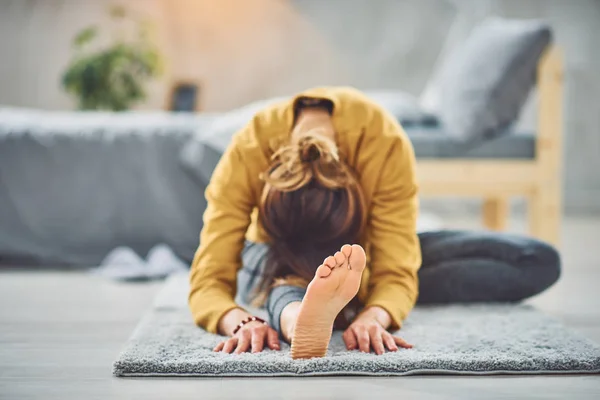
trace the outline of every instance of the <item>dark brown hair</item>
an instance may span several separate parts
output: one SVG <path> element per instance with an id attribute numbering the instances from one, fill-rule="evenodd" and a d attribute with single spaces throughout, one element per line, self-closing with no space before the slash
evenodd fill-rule
<path id="1" fill-rule="evenodd" d="M 266 183 L 262 196 L 259 213 L 261 222 L 271 240 L 269 253 L 258 289 L 258 294 L 265 294 L 279 278 L 294 277 L 308 283 L 314 276 L 316 270 L 325 258 L 341 248 L 343 244 L 357 243 L 361 235 L 365 219 L 365 208 L 362 192 L 354 173 L 339 157 L 335 143 L 317 132 L 308 132 L 288 145 L 281 148 L 273 155 L 271 167 L 261 177 Z"/>

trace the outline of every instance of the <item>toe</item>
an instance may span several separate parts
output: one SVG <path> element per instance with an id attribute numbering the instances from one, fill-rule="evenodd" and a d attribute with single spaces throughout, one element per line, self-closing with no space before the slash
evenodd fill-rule
<path id="1" fill-rule="evenodd" d="M 356 245 L 352 245 L 352 250 L 351 254 L 349 258 L 349 262 L 352 270 L 356 272 L 361 272 L 364 270 L 366 262 L 366 256 L 364 250 L 361 246 L 354 244 Z"/>
<path id="2" fill-rule="evenodd" d="M 329 267 L 330 268 L 335 268 L 337 264 L 337 263 L 336 259 L 332 256 L 329 256 L 324 260 L 323 265 L 325 265 Z"/>
<path id="3" fill-rule="evenodd" d="M 344 244 L 346 245 L 342 246 L 341 251 L 347 258 L 350 257 L 352 250 L 352 246 L 348 244 Z"/>
<path id="4" fill-rule="evenodd" d="M 337 266 L 341 266 L 345 263 L 346 259 L 346 256 L 340 251 L 339 251 L 334 254 L 335 261 L 336 259 L 336 264 Z"/>
<path id="5" fill-rule="evenodd" d="M 331 269 L 326 265 L 321 265 L 317 268 L 316 272 L 316 276 L 322 278 L 328 277 L 331 273 Z"/>

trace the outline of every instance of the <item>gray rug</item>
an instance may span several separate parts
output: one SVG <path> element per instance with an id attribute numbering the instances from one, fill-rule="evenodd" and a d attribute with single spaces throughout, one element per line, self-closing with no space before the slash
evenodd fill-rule
<path id="1" fill-rule="evenodd" d="M 345 350 L 340 334 L 334 334 L 328 354 L 325 358 L 308 360 L 292 360 L 289 355 L 289 347 L 284 344 L 281 351 L 267 351 L 257 354 L 227 355 L 210 351 L 223 338 L 208 333 L 194 326 L 186 303 L 187 289 L 187 275 L 177 275 L 171 277 L 157 298 L 153 308 L 143 319 L 114 365 L 114 375 L 119 376 L 306 376 L 329 375 L 397 375 L 428 374 L 535 374 L 558 373 L 600 373 L 600 347 L 563 327 L 560 323 L 525 305 L 491 305 L 416 307 L 403 327 L 401 337 L 415 345 L 413 349 L 384 354 L 380 356 Z"/>

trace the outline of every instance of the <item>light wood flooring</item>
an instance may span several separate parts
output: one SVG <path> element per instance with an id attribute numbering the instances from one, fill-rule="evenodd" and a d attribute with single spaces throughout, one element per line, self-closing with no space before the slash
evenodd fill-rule
<path id="1" fill-rule="evenodd" d="M 433 376 L 394 378 L 316 378 L 176 379 L 121 379 L 111 376 L 111 365 L 162 283 L 125 284 L 110 282 L 81 271 L 57 271 L 0 269 L 0 399 L 44 399 L 48 400 L 91 399 L 305 399 L 501 399 L 531 398 L 558 399 L 600 399 L 600 376 L 443 377 Z M 529 301 L 541 309 L 563 321 L 567 325 L 600 343 L 600 217 L 572 217 L 565 220 L 562 248 L 564 267 L 560 282 L 546 292 Z M 478 227 L 477 221 L 461 219 L 447 222 L 450 227 Z M 511 229 L 518 232 L 523 229 L 518 220 L 511 225 Z"/>

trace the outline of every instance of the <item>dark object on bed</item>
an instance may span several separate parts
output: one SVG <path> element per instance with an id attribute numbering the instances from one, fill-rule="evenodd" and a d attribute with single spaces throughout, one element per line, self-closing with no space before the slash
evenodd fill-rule
<path id="1" fill-rule="evenodd" d="M 199 85 L 187 82 L 183 82 L 175 85 L 172 91 L 169 101 L 169 110 L 176 112 L 194 112 L 198 111 L 198 101 L 200 89 Z"/>

